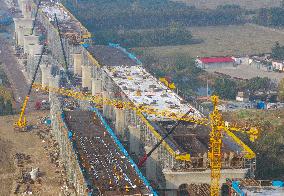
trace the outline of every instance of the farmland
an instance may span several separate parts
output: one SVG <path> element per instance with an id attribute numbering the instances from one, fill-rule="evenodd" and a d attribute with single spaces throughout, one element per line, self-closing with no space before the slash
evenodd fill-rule
<path id="1" fill-rule="evenodd" d="M 239 5 L 244 8 L 249 9 L 256 9 L 266 7 L 275 7 L 280 6 L 281 2 L 281 0 L 197 0 L 199 1 L 193 0 L 172 0 L 175 1 L 180 2 L 184 2 L 190 5 L 194 6 L 198 8 L 215 8 L 220 5 L 229 4 L 235 4 Z"/>
<path id="2" fill-rule="evenodd" d="M 267 53 L 271 52 L 271 48 L 277 40 L 282 44 L 284 44 L 284 31 L 275 31 L 271 29 L 258 26 L 254 25 L 247 24 L 245 25 L 233 25 L 225 26 L 203 27 L 194 27 L 190 28 L 191 31 L 194 38 L 202 39 L 204 42 L 199 44 L 187 45 L 165 46 L 159 47 L 135 48 L 139 50 L 144 50 L 144 52 L 149 53 L 161 59 L 173 57 L 179 54 L 185 55 L 193 57 L 216 56 L 241 55 L 249 55 L 263 53 Z"/>

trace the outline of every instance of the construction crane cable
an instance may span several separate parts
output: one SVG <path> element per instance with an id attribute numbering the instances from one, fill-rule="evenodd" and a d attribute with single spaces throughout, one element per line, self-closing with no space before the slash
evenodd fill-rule
<path id="1" fill-rule="evenodd" d="M 66 54 L 63 43 L 61 32 L 59 25 L 58 19 L 55 13 L 54 15 L 55 21 L 57 28 L 59 36 L 61 47 L 64 59 L 66 73 L 68 70 L 68 65 L 67 61 Z"/>
<path id="2" fill-rule="evenodd" d="M 180 120 L 176 121 L 176 122 L 169 132 L 166 132 L 168 133 L 164 135 L 162 139 L 160 139 L 160 141 L 146 154 L 141 158 L 138 164 L 138 167 L 144 166 L 143 165 L 147 159 L 147 158 L 151 156 L 151 155 L 162 143 L 167 137 L 173 133 L 178 126 L 183 120 L 182 119 L 186 118 L 189 113 L 194 113 L 194 112 L 191 108 Z"/>
<path id="3" fill-rule="evenodd" d="M 28 101 L 29 101 L 29 97 L 31 93 L 32 87 L 33 89 L 34 82 L 36 78 L 37 73 L 42 60 L 42 57 L 45 51 L 45 49 L 46 43 L 44 43 L 39 59 L 38 63 L 35 70 L 31 83 L 29 88 L 27 96 L 26 96 L 22 106 L 20 116 L 18 120 L 15 124 L 15 127 L 20 128 L 25 128 L 26 126 L 26 122 L 25 113 Z"/>
<path id="4" fill-rule="evenodd" d="M 31 36 L 33 34 L 36 23 L 37 18 L 40 5 L 41 5 L 42 0 L 38 0 L 40 1 L 38 2 L 36 11 L 35 16 L 35 20 L 34 20 L 31 32 Z"/>
<path id="5" fill-rule="evenodd" d="M 37 64 L 36 69 L 33 76 L 30 87 L 29 86 L 28 96 L 29 96 L 33 87 L 34 82 L 36 78 L 37 73 L 41 63 L 43 55 L 45 51 L 46 45 L 46 43 L 44 43 L 42 50 L 40 55 L 39 60 Z"/>

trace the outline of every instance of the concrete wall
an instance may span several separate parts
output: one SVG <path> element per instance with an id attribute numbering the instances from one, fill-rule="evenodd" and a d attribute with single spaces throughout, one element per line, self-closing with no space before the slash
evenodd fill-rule
<path id="1" fill-rule="evenodd" d="M 211 180 L 211 171 L 209 170 L 201 171 L 181 172 L 175 172 L 167 170 L 163 170 L 163 173 L 166 179 L 166 188 L 169 189 L 178 189 L 178 187 L 182 184 L 189 184 L 193 183 L 197 184 L 206 183 L 210 184 Z M 245 178 L 246 174 L 247 174 L 247 170 L 241 169 L 225 169 L 221 170 L 221 177 L 220 182 L 221 182 L 220 186 L 224 183 L 226 182 L 226 178 Z"/>
<path id="2" fill-rule="evenodd" d="M 60 151 L 60 159 L 65 168 L 66 171 L 69 184 L 73 186 L 75 188 L 77 195 L 87 195 L 86 191 L 87 187 L 85 183 L 84 177 L 82 173 L 81 169 L 79 166 L 76 154 L 73 150 L 70 140 L 68 138 L 68 130 L 62 118 L 62 111 L 60 107 L 60 103 L 57 97 L 53 96 L 51 100 L 51 108 L 50 113 L 51 111 L 52 129 L 53 127 L 52 132 L 55 138 L 58 143 Z"/>

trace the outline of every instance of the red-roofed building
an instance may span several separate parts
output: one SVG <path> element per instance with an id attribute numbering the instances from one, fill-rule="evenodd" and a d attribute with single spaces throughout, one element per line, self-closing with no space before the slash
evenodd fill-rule
<path id="1" fill-rule="evenodd" d="M 206 57 L 202 58 L 198 58 L 196 61 L 196 65 L 201 68 L 204 69 L 216 68 L 227 67 L 233 67 L 235 62 L 235 60 L 231 57 Z"/>

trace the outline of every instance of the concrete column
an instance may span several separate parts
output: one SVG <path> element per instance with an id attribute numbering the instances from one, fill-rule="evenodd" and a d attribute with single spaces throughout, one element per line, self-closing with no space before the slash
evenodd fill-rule
<path id="1" fill-rule="evenodd" d="M 92 66 L 82 66 L 82 86 L 83 88 L 87 87 L 90 91 L 92 87 Z"/>
<path id="2" fill-rule="evenodd" d="M 39 44 L 39 36 L 31 35 L 25 35 L 24 38 L 24 53 L 26 53 L 27 55 L 28 51 L 29 44 Z"/>
<path id="3" fill-rule="evenodd" d="M 31 28 L 18 27 L 20 28 L 16 29 L 16 34 L 17 40 L 16 40 L 18 44 L 19 45 L 24 47 L 24 39 L 25 35 L 30 35 Z"/>
<path id="4" fill-rule="evenodd" d="M 15 26 L 16 27 L 21 27 L 28 28 L 32 29 L 33 25 L 33 19 L 29 18 L 14 18 Z"/>
<path id="5" fill-rule="evenodd" d="M 29 44 L 28 47 L 27 53 L 32 56 L 39 54 L 41 54 L 43 46 L 44 45 L 34 44 Z"/>
<path id="6" fill-rule="evenodd" d="M 103 114 L 106 118 L 110 119 L 111 117 L 111 110 L 110 105 L 106 102 L 108 101 L 103 101 Z M 103 100 L 108 99 L 109 101 L 110 97 L 110 96 L 108 92 L 107 91 L 103 91 L 102 96 L 103 94 Z"/>
<path id="7" fill-rule="evenodd" d="M 98 79 L 92 78 L 92 94 L 93 96 L 100 95 L 102 92 L 102 81 Z"/>
<path id="8" fill-rule="evenodd" d="M 30 0 L 21 0 L 21 3 L 20 8 L 25 19 L 26 18 L 31 18 L 31 4 Z"/>
<path id="9" fill-rule="evenodd" d="M 76 74 L 80 76 L 82 76 L 82 67 L 83 63 L 82 54 L 73 54 L 74 66 L 74 74 Z"/>
<path id="10" fill-rule="evenodd" d="M 17 0 L 20 10 L 22 7 L 22 0 Z"/>
<path id="11" fill-rule="evenodd" d="M 57 75 L 55 77 L 51 75 L 50 74 L 50 79 L 49 86 L 50 84 L 50 89 L 53 88 L 59 88 L 60 77 L 61 76 Z M 49 100 L 51 103 L 52 98 L 54 94 L 51 90 L 49 93 Z"/>
<path id="12" fill-rule="evenodd" d="M 166 189 L 178 189 L 178 187 L 182 184 L 200 184 L 205 183 L 210 184 L 211 180 L 211 173 L 210 169 L 209 169 L 202 171 L 183 171 L 185 172 L 179 171 L 173 171 L 164 169 L 163 172 L 164 176 L 166 180 Z M 227 178 L 238 178 L 242 179 L 245 178 L 247 171 L 246 169 L 222 169 L 221 171 L 220 186 L 224 183 L 225 183 Z M 169 195 L 173 195 L 171 194 L 166 194 Z"/>
<path id="13" fill-rule="evenodd" d="M 116 108 L 114 108 L 115 114 L 115 129 L 118 134 L 119 135 L 123 136 L 125 135 L 124 130 L 126 128 L 125 115 L 125 110 Z"/>
<path id="14" fill-rule="evenodd" d="M 153 181 L 157 182 L 157 171 L 158 157 L 158 153 L 159 152 L 155 151 L 150 155 L 152 156 L 148 158 L 146 162 L 146 173 L 147 179 L 149 179 Z M 150 148 L 150 146 L 146 146 L 144 147 L 147 154 L 152 148 L 152 145 Z"/>
<path id="15" fill-rule="evenodd" d="M 135 155 L 139 156 L 140 152 L 140 127 L 132 126 L 134 125 L 129 125 L 128 128 L 130 135 L 129 141 L 130 147 L 130 153 L 134 153 Z"/>
<path id="16" fill-rule="evenodd" d="M 47 87 L 49 86 L 50 78 L 51 67 L 48 65 L 44 65 L 44 64 L 40 66 L 42 73 L 42 87 Z"/>

